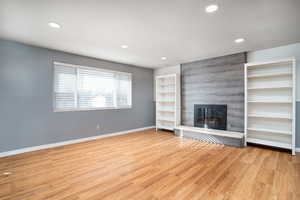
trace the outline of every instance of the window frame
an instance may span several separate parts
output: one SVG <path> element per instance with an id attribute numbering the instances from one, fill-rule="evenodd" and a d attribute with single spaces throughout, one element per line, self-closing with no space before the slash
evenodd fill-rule
<path id="1" fill-rule="evenodd" d="M 117 71 L 104 69 L 102 68 L 92 67 L 80 65 L 66 63 L 54 61 L 53 64 L 53 84 L 52 93 L 53 99 L 53 112 L 66 112 L 83 111 L 87 111 L 106 110 L 110 110 L 127 109 L 131 109 L 132 107 L 132 73 Z M 118 105 L 111 107 L 88 108 L 82 108 L 62 109 L 57 109 L 56 107 L 55 88 L 55 83 L 56 79 L 55 74 L 55 66 L 57 65 L 61 65 L 67 67 L 72 67 L 78 69 L 94 70 L 95 71 L 107 72 L 116 74 L 120 74 L 129 75 L 131 79 L 130 90 L 130 105 L 126 106 L 118 106 Z M 78 81 L 77 83 L 78 77 L 78 70 L 76 70 L 76 96 L 76 103 L 78 100 Z M 114 94 L 116 97 L 116 90 Z M 114 103 L 117 104 L 117 102 Z"/>

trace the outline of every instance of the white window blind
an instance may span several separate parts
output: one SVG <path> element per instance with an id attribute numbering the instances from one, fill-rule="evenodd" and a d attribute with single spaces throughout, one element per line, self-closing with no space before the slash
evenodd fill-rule
<path id="1" fill-rule="evenodd" d="M 105 72 L 93 70 L 79 69 L 78 70 L 78 104 L 79 108 L 100 108 L 115 107 L 114 97 L 115 87 L 115 78 L 113 72 Z"/>
<path id="2" fill-rule="evenodd" d="M 131 107 L 131 86 L 132 88 L 131 74 L 127 73 L 106 70 L 95 68 L 91 68 L 58 63 L 54 63 L 54 106 L 56 111 L 81 110 L 101 109 L 116 108 L 126 108 Z"/>
<path id="3" fill-rule="evenodd" d="M 54 78 L 55 80 L 54 87 L 55 103 L 56 109 L 72 109 L 76 108 L 76 68 L 69 67 L 65 67 L 60 65 L 56 65 L 55 68 Z"/>
<path id="4" fill-rule="evenodd" d="M 131 94 L 131 75 L 129 74 L 118 74 L 117 81 L 117 90 L 118 88 L 117 95 L 117 105 L 121 107 L 128 106 L 126 105 L 131 105 L 131 95 L 127 95 L 130 94 Z"/>

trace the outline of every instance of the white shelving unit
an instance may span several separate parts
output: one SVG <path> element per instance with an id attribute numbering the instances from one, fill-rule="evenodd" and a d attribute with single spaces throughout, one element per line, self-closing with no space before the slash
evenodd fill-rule
<path id="1" fill-rule="evenodd" d="M 291 150 L 293 155 L 295 155 L 295 123 L 296 119 L 295 110 L 295 100 L 296 96 L 295 87 L 296 82 L 295 65 L 295 59 L 291 58 L 276 61 L 257 63 L 249 63 L 245 64 L 245 138 L 246 136 L 245 144 L 252 143 L 277 147 Z"/>
<path id="2" fill-rule="evenodd" d="M 177 95 L 178 87 L 178 75 L 176 74 L 169 74 L 171 75 L 166 75 L 156 76 L 156 129 L 159 129 L 174 130 L 179 121 L 179 109 L 178 111 L 179 104 L 178 93 Z"/>

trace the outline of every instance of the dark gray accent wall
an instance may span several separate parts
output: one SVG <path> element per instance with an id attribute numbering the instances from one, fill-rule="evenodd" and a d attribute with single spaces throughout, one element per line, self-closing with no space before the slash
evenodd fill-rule
<path id="1" fill-rule="evenodd" d="M 21 148 L 34 146 L 93 136 L 115 132 L 150 126 L 154 125 L 153 79 L 153 70 L 134 66 L 101 60 L 27 45 L 10 41 L 0 40 L 0 152 L 4 152 Z M 53 104 L 52 100 L 53 86 L 53 61 L 96 67 L 126 72 L 132 73 L 133 82 L 132 99 L 132 109 L 109 110 L 87 111 L 61 112 L 57 113 L 53 112 Z M 100 132 L 97 128 L 97 124 L 100 124 Z"/>
<path id="2" fill-rule="evenodd" d="M 216 58 L 187 63 L 181 65 L 181 90 L 182 94 L 181 98 L 182 106 L 182 111 L 181 115 L 183 125 L 193 126 L 194 114 L 194 104 L 227 104 L 227 130 L 243 132 L 244 130 L 244 63 L 246 63 L 246 53 L 240 53 L 238 54 L 230 55 Z"/>

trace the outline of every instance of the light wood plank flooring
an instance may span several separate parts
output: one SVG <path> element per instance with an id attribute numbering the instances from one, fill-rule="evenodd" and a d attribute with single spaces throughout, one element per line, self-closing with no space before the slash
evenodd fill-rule
<path id="1" fill-rule="evenodd" d="M 291 200 L 300 199 L 300 155 L 291 156 L 289 152 L 285 152 L 252 146 L 242 149 L 206 143 L 188 139 L 182 139 L 173 136 L 167 132 L 150 130 L 136 133 L 113 137 L 103 139 L 17 155 L 0 159 L 0 199 L 27 200 L 46 200 L 51 199 L 56 200 L 111 199 L 115 200 L 120 199 L 140 200 L 145 199 L 219 199 L 236 199 L 240 200 L 247 199 L 263 200 L 274 199 Z M 4 172 L 11 172 L 11 175 L 3 175 Z"/>

